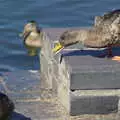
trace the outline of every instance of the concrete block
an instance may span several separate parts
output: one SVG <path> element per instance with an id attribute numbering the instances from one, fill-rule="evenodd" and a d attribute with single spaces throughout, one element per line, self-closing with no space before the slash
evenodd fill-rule
<path id="1" fill-rule="evenodd" d="M 73 115 L 88 114 L 106 114 L 113 113 L 118 111 L 118 105 L 119 97 L 117 96 L 72 96 L 71 101 L 70 114 Z"/>
<path id="2" fill-rule="evenodd" d="M 119 81 L 120 75 L 120 66 L 119 62 L 115 61 L 110 60 L 112 59 L 104 58 L 99 58 L 94 56 L 86 55 L 88 56 L 77 55 L 75 54 L 71 56 L 64 56 L 63 58 L 65 61 L 67 65 L 68 63 L 71 72 L 70 75 L 70 89 L 74 90 L 85 89 L 119 89 L 120 87 L 120 79 Z"/>
<path id="3" fill-rule="evenodd" d="M 120 79 L 119 71 L 120 65 L 118 62 L 102 57 L 98 56 L 101 54 L 105 55 L 107 51 L 103 50 L 85 50 L 72 51 L 72 54 L 63 50 L 60 54 L 54 56 L 51 52 L 52 50 L 52 45 L 54 40 L 58 40 L 61 33 L 65 31 L 67 29 L 50 29 L 46 32 L 49 32 L 49 40 L 44 40 L 44 46 L 40 53 L 41 75 L 43 79 L 41 79 L 41 82 L 43 82 L 42 87 L 46 89 L 46 88 L 51 90 L 51 88 L 56 95 L 56 96 L 69 114 L 73 115 L 86 114 L 107 114 L 113 112 L 117 112 L 119 104 L 119 99 L 120 93 L 108 95 L 108 91 L 105 95 L 101 95 L 97 92 L 96 91 L 96 95 L 90 94 L 92 95 L 81 95 L 81 91 L 79 96 L 73 93 L 75 92 L 70 92 L 70 90 L 76 90 L 74 91 L 83 90 L 90 90 L 92 89 L 97 91 L 102 88 L 103 92 L 103 94 L 105 89 L 119 89 L 120 87 L 119 77 Z"/>
<path id="4" fill-rule="evenodd" d="M 43 43 L 43 45 L 42 49 L 41 49 L 39 57 L 40 57 L 40 65 L 41 69 L 40 67 L 41 75 L 41 88 L 48 89 L 52 89 L 52 82 L 51 67 L 53 57 L 52 48 L 52 43 L 47 36 L 47 34 L 44 34 L 42 45 Z"/>
<path id="5" fill-rule="evenodd" d="M 70 71 L 68 71 L 64 61 L 60 64 L 59 62 L 59 72 L 58 87 L 58 95 L 57 95 L 60 101 L 67 111 L 70 111 L 70 86 L 69 73 L 68 72 Z"/>
<path id="6" fill-rule="evenodd" d="M 71 96 L 70 103 L 70 115 L 76 116 L 74 115 L 90 114 L 104 114 L 117 113 L 119 111 L 120 103 L 120 90 L 112 90 L 112 89 L 107 90 L 103 89 L 105 90 L 77 90 L 73 92 L 70 93 L 70 98 Z"/>

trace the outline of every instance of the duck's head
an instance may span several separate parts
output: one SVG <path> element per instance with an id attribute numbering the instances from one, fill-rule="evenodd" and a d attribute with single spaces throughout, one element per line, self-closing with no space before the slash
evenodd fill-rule
<path id="1" fill-rule="evenodd" d="M 39 30 L 38 24 L 34 21 L 33 20 L 29 22 L 24 26 L 24 29 L 22 33 L 20 33 L 20 37 L 23 37 L 25 40 L 26 36 L 28 36 L 31 32 L 35 32 Z"/>
<path id="2" fill-rule="evenodd" d="M 60 35 L 59 42 L 56 43 L 54 49 L 53 47 L 53 52 L 56 53 L 57 53 L 66 47 L 67 47 L 74 44 L 78 42 L 77 38 L 78 36 L 78 32 L 74 31 L 68 31 L 64 32 L 61 36 Z"/>

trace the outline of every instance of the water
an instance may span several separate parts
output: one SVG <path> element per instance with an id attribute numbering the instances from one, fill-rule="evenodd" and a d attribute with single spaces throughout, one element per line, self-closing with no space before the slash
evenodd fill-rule
<path id="1" fill-rule="evenodd" d="M 28 70 L 32 69 L 34 70 L 39 69 L 39 64 L 38 57 L 31 57 L 27 56 L 26 51 L 23 45 L 21 40 L 18 35 L 23 29 L 23 25 L 29 20 L 36 20 L 39 24 L 40 26 L 45 27 L 74 27 L 85 26 L 89 26 L 93 24 L 94 16 L 98 15 L 102 15 L 105 11 L 109 11 L 113 9 L 118 9 L 120 4 L 120 0 L 15 0 L 0 0 L 0 54 L 0 73 L 18 70 Z"/>

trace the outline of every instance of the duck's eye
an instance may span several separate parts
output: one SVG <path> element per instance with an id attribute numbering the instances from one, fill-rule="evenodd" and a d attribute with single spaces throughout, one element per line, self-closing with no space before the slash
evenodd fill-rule
<path id="1" fill-rule="evenodd" d="M 63 40 L 65 39 L 65 36 L 63 36 L 59 37 Z"/>

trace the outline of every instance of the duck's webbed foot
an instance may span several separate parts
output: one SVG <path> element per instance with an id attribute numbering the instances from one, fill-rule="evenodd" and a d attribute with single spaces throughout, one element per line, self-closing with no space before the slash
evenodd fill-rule
<path id="1" fill-rule="evenodd" d="M 120 56 L 114 56 L 110 59 L 120 62 Z M 112 51 L 108 50 L 111 52 L 112 52 Z M 112 48 L 110 49 L 112 50 Z M 112 55 L 111 54 L 111 56 L 112 56 Z"/>
<path id="2" fill-rule="evenodd" d="M 120 62 L 120 56 L 116 56 L 112 57 L 112 61 L 113 60 Z"/>

